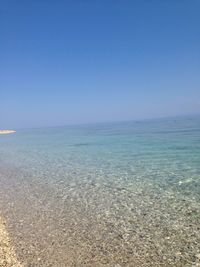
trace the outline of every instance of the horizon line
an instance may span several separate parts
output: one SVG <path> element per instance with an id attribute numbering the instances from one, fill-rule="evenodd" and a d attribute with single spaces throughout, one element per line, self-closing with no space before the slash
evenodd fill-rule
<path id="1" fill-rule="evenodd" d="M 187 117 L 196 117 L 200 116 L 200 113 L 191 113 L 187 114 L 182 114 L 169 116 L 165 116 L 148 118 L 135 119 L 119 120 L 102 121 L 94 122 L 75 123 L 64 124 L 44 126 L 38 126 L 24 127 L 20 127 L 13 128 L 11 129 L 18 130 L 22 130 L 35 129 L 48 128 L 67 127 L 83 126 L 99 124 L 119 123 L 134 122 L 138 122 L 155 120 L 164 119 L 169 119 Z M 11 128 L 10 126 L 9 128 Z"/>

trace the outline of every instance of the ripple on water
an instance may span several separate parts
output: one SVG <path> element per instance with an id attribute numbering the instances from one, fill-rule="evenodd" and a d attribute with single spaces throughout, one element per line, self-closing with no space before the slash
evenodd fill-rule
<path id="1" fill-rule="evenodd" d="M 102 127 L 71 128 L 28 131 L 0 141 L 0 153 L 2 158 L 0 166 L 0 208 L 7 221 L 8 229 L 16 248 L 16 252 L 22 263 L 28 266 L 120 266 L 187 266 L 198 266 L 200 249 L 200 193 L 200 168 L 199 164 L 200 154 L 199 147 L 197 143 L 197 126 L 195 132 L 178 130 L 199 123 L 188 120 L 174 123 L 148 122 L 109 125 Z"/>

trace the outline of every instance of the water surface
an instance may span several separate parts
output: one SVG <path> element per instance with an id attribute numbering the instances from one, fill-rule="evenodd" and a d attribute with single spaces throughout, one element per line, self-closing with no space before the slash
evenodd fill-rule
<path id="1" fill-rule="evenodd" d="M 200 266 L 200 117 L 188 117 L 130 122 L 99 124 L 65 127 L 20 130 L 15 134 L 0 137 L 0 209 L 7 222 L 9 231 L 13 239 L 18 257 L 25 266 L 79 266 L 176 266 Z"/>

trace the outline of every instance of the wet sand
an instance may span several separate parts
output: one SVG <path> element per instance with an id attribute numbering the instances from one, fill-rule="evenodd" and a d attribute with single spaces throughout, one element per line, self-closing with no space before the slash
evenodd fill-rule
<path id="1" fill-rule="evenodd" d="M 21 267 L 24 265 L 21 265 L 17 258 L 8 233 L 5 226 L 5 223 L 1 217 L 0 220 L 0 266 L 3 267 Z"/>

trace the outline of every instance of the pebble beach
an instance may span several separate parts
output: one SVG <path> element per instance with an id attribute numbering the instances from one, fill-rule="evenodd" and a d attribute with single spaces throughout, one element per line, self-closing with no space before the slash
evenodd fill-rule
<path id="1" fill-rule="evenodd" d="M 1 217 L 0 219 L 0 266 L 3 267 L 23 267 L 23 266 L 18 260 L 15 251 L 8 233 L 6 229 L 6 225 L 4 220 Z"/>

